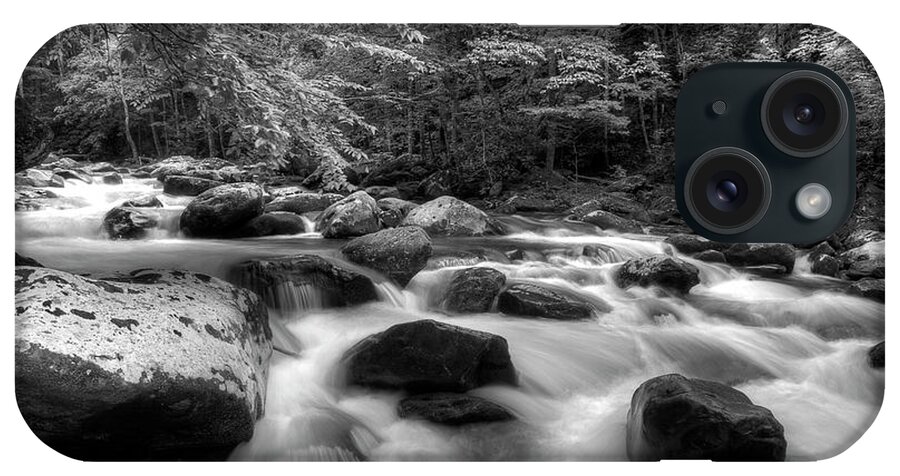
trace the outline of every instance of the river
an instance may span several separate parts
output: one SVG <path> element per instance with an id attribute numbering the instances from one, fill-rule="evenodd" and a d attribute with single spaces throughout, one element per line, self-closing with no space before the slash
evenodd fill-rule
<path id="1" fill-rule="evenodd" d="M 867 367 L 866 350 L 884 338 L 884 304 L 842 293 L 839 280 L 810 274 L 801 252 L 793 275 L 772 281 L 725 265 L 703 262 L 681 255 L 658 236 L 608 234 L 595 227 L 550 216 L 500 217 L 512 234 L 485 238 L 435 238 L 435 258 L 402 290 L 370 271 L 379 284 L 380 301 L 348 308 L 320 309 L 314 291 L 284 288 L 266 297 L 278 347 L 299 352 L 297 356 L 276 352 L 270 366 L 265 416 L 258 422 L 252 440 L 237 447 L 230 459 L 327 459 L 422 460 L 568 459 L 625 460 L 625 425 L 631 394 L 646 379 L 671 372 L 729 383 L 745 393 L 757 404 L 769 408 L 784 426 L 788 460 L 820 459 L 840 453 L 866 431 L 881 405 L 884 373 Z M 226 240 L 185 239 L 177 231 L 178 215 L 191 198 L 164 195 L 157 180 L 126 178 L 122 185 L 86 184 L 70 179 L 45 210 L 16 212 L 16 251 L 55 269 L 97 275 L 149 267 L 186 269 L 234 280 L 231 271 L 237 263 L 253 258 L 312 253 L 341 261 L 338 249 L 346 241 L 323 239 L 309 222 L 306 233 L 292 236 Z M 507 339 L 512 360 L 520 375 L 520 387 L 483 387 L 470 392 L 506 406 L 518 416 L 515 422 L 453 428 L 398 418 L 395 408 L 401 394 L 344 387 L 338 362 L 345 351 L 361 339 L 397 323 L 427 318 L 498 334 Z M 612 311 L 589 320 L 568 322 L 487 314 L 450 316 L 435 309 L 453 271 L 472 265 L 493 267 L 505 273 L 510 282 L 534 282 L 611 304 Z M 646 288 L 619 289 L 611 277 L 616 264 L 629 258 L 662 253 L 674 254 L 700 268 L 702 283 L 678 298 Z M 159 194 L 166 218 L 147 240 L 111 241 L 100 235 L 102 215 L 123 200 L 150 192 Z M 602 258 L 586 258 L 580 252 L 588 244 L 600 246 Z M 477 263 L 469 255 L 453 258 L 454 253 L 473 250 L 491 260 Z M 504 251 L 523 249 L 527 259 L 509 262 Z"/>

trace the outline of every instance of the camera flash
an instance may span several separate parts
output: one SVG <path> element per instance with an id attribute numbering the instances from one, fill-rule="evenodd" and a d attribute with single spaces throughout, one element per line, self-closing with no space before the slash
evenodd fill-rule
<path id="1" fill-rule="evenodd" d="M 797 209 L 800 214 L 806 218 L 815 220 L 824 216 L 830 209 L 832 202 L 832 198 L 828 189 L 823 185 L 816 183 L 811 183 L 802 187 L 796 194 L 795 203 Z"/>

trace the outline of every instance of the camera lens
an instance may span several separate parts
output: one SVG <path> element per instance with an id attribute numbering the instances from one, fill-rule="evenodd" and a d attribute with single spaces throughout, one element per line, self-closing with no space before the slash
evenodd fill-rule
<path id="1" fill-rule="evenodd" d="M 723 147 L 707 151 L 695 161 L 687 172 L 684 185 L 685 202 L 690 213 L 701 225 L 713 232 L 723 234 L 739 233 L 748 229 L 757 223 L 763 216 L 768 208 L 771 195 L 771 185 L 769 177 L 762 163 L 753 155 L 742 149 L 730 147 Z"/>
<path id="2" fill-rule="evenodd" d="M 815 116 L 814 109 L 810 106 L 806 104 L 801 104 L 795 108 L 794 113 L 794 118 L 798 123 L 805 124 L 810 124 L 814 120 Z"/>
<path id="3" fill-rule="evenodd" d="M 763 99 L 761 117 L 764 131 L 772 143 L 783 152 L 796 157 L 813 157 L 827 152 L 840 140 L 846 130 L 849 116 L 846 97 L 834 81 L 821 73 L 804 70 L 789 73 L 777 79 L 768 89 Z"/>

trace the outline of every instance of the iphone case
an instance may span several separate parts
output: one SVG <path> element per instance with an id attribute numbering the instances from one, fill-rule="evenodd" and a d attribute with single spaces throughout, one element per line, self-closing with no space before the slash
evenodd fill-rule
<path id="1" fill-rule="evenodd" d="M 881 85 L 870 62 L 849 40 L 826 28 L 798 24 L 709 25 L 641 24 L 597 27 L 528 27 L 512 25 L 227 25 L 100 24 L 72 27 L 49 40 L 27 64 L 16 92 L 15 392 L 20 412 L 35 436 L 58 453 L 86 460 L 818 460 L 840 454 L 866 431 L 881 407 L 884 384 L 884 107 Z M 674 104 L 683 83 L 706 65 L 744 61 L 813 62 L 835 71 L 853 91 L 857 125 L 857 199 L 850 220 L 827 240 L 812 245 L 723 243 L 704 240 L 687 228 L 674 202 Z"/>

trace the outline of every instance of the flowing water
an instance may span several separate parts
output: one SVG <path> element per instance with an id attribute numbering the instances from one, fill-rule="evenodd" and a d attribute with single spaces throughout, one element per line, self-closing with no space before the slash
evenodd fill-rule
<path id="1" fill-rule="evenodd" d="M 659 237 L 609 234 L 594 227 L 551 217 L 513 217 L 501 218 L 515 233 L 504 237 L 435 239 L 435 259 L 402 290 L 374 273 L 381 300 L 351 308 L 323 309 L 315 289 L 280 286 L 266 296 L 277 348 L 270 367 L 265 415 L 257 424 L 253 439 L 235 449 L 232 459 L 625 459 L 625 421 L 632 393 L 645 379 L 671 372 L 730 383 L 773 412 L 785 428 L 788 459 L 817 459 L 838 454 L 869 427 L 881 404 L 884 374 L 867 366 L 866 350 L 883 339 L 883 304 L 845 294 L 838 280 L 811 275 L 801 254 L 793 276 L 777 280 L 764 279 L 726 265 L 701 262 L 679 254 Z M 177 233 L 177 218 L 190 198 L 164 195 L 155 179 L 126 179 L 124 185 L 89 185 L 70 180 L 45 210 L 16 213 L 17 251 L 55 269 L 98 275 L 149 267 L 187 269 L 227 278 L 234 265 L 246 259 L 310 253 L 340 261 L 341 240 L 326 240 L 312 230 L 300 235 L 234 240 L 185 239 Z M 344 351 L 363 338 L 398 323 L 427 318 L 505 336 L 513 362 L 520 374 L 520 387 L 483 387 L 470 392 L 506 406 L 518 416 L 516 422 L 450 427 L 399 418 L 394 410 L 402 394 L 344 387 L 339 362 Z M 493 267 L 505 273 L 510 282 L 532 282 L 564 290 L 590 301 L 609 304 L 613 310 L 586 321 L 566 322 L 488 314 L 449 316 L 436 309 L 453 271 L 472 265 Z M 701 284 L 678 298 L 654 288 L 619 289 L 611 277 L 617 263 L 630 258 L 661 253 L 677 255 L 701 269 Z M 146 240 L 109 242 L 99 231 L 103 214 L 123 200 L 150 192 L 160 194 L 166 219 Z M 600 258 L 581 257 L 582 248 L 589 243 L 601 249 Z M 502 252 L 522 249 L 527 259 L 510 262 Z M 490 261 L 476 262 L 475 255 L 486 256 Z"/>

